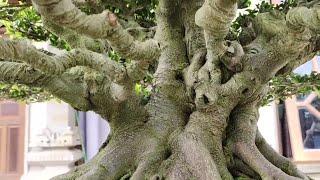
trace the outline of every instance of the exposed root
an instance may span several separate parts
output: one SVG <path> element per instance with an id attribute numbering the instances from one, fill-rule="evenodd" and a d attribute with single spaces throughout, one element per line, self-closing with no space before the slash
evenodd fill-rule
<path id="1" fill-rule="evenodd" d="M 195 111 L 190 117 L 189 123 L 186 127 L 185 132 L 195 135 L 196 137 L 204 146 L 209 152 L 215 163 L 217 167 L 219 173 L 222 179 L 225 180 L 234 179 L 228 170 L 226 161 L 222 145 L 222 137 L 226 127 L 226 119 L 223 114 L 217 115 L 219 113 L 212 114 L 209 112 L 205 112 Z"/>
<path id="2" fill-rule="evenodd" d="M 266 159 L 267 159 L 273 164 L 279 168 L 286 173 L 292 176 L 298 177 L 307 180 L 311 179 L 308 177 L 303 173 L 299 170 L 297 168 L 290 160 L 282 156 L 273 149 L 266 141 L 262 136 L 259 131 L 257 131 L 256 138 L 256 145 L 261 153 L 263 154 Z"/>
<path id="3" fill-rule="evenodd" d="M 109 179 L 109 175 L 106 170 L 103 166 L 99 165 L 100 166 L 92 166 L 90 170 L 81 176 L 75 179 L 80 180 L 100 180 L 104 179 L 107 180 Z"/>
<path id="4" fill-rule="evenodd" d="M 258 173 L 264 180 L 296 180 L 301 179 L 291 176 L 290 176 L 285 173 L 268 161 L 259 151 L 256 147 L 255 145 L 251 145 L 251 144 L 239 142 L 235 144 L 236 151 L 236 155 L 239 157 Z"/>
<path id="5" fill-rule="evenodd" d="M 121 179 L 126 179 L 139 180 L 146 179 L 159 180 L 163 179 L 174 180 L 199 179 L 204 180 L 232 180 L 236 177 L 241 177 L 242 179 L 283 180 L 296 180 L 300 179 L 311 180 L 296 168 L 290 161 L 277 154 L 265 141 L 257 130 L 256 122 L 257 116 L 256 108 L 248 107 L 242 107 L 241 110 L 233 112 L 229 123 L 225 150 L 222 146 L 222 141 L 226 127 L 226 123 L 221 120 L 226 115 L 215 113 L 196 111 L 191 114 L 188 122 L 184 129 L 179 129 L 172 133 L 168 141 L 161 140 L 150 134 L 145 130 L 127 134 L 126 132 L 118 133 L 112 138 L 107 146 L 101 150 L 99 154 L 89 163 L 78 167 L 70 173 L 56 177 L 54 180 L 97 180 L 104 179 L 108 180 Z M 227 164 L 226 157 L 230 158 L 229 164 Z M 138 139 L 144 139 L 140 142 Z"/>
<path id="6" fill-rule="evenodd" d="M 96 179 L 119 179 L 126 174 L 134 170 L 135 153 L 137 152 L 132 150 L 132 149 L 137 146 L 133 143 L 137 143 L 132 139 L 122 138 L 128 134 L 121 134 L 123 135 L 111 139 L 107 146 L 103 149 L 89 162 L 83 165 L 78 167 L 74 170 L 68 173 L 52 178 L 55 180 L 61 180 Z"/>
<path id="7" fill-rule="evenodd" d="M 148 178 L 153 176 L 155 179 L 157 175 L 153 175 L 157 173 L 159 169 L 158 168 L 160 165 L 162 161 L 166 159 L 168 155 L 168 151 L 165 146 L 157 141 L 156 139 L 150 138 L 150 139 L 146 140 L 145 144 L 141 149 L 141 153 L 139 158 L 136 158 L 138 162 L 138 166 L 133 174 L 130 179 L 133 180 L 148 179 Z"/>
<path id="8" fill-rule="evenodd" d="M 172 147 L 173 152 L 170 164 L 167 170 L 166 179 L 179 180 L 191 179 L 212 180 L 221 180 L 219 173 L 215 164 L 211 157 L 210 153 L 207 149 L 195 135 L 187 133 L 181 133 L 174 141 Z"/>
<path id="9" fill-rule="evenodd" d="M 229 169 L 231 173 L 235 176 L 240 177 L 247 177 L 249 179 L 260 179 L 259 173 L 258 175 L 252 168 L 251 168 L 241 160 L 239 158 L 235 157 L 233 157 L 233 161 L 232 165 Z"/>
<path id="10" fill-rule="evenodd" d="M 101 159 L 105 157 L 107 155 L 106 153 L 106 149 L 102 149 L 91 161 L 87 163 L 74 168 L 74 169 L 65 174 L 60 175 L 53 178 L 51 179 L 54 180 L 72 180 L 77 179 L 81 176 L 85 174 L 91 170 L 97 162 L 101 161 Z"/>
<path id="11" fill-rule="evenodd" d="M 86 163 L 88 164 L 84 164 L 75 168 L 67 173 L 57 176 L 52 178 L 51 180 L 74 180 L 81 176 L 90 170 L 91 166 L 90 168 L 91 163 Z"/>
<path id="12" fill-rule="evenodd" d="M 226 164 L 227 164 L 226 161 L 225 156 L 223 152 L 222 142 L 220 138 L 213 138 L 213 141 L 215 145 L 215 148 L 211 150 L 211 153 L 214 160 L 216 164 L 218 169 L 221 176 L 224 180 L 232 180 L 233 178 L 233 177 L 229 171 Z"/>
<path id="13" fill-rule="evenodd" d="M 242 107 L 241 110 L 234 112 L 232 118 L 233 128 L 233 132 L 231 132 L 231 139 L 233 146 L 232 148 L 235 155 L 238 157 L 256 172 L 258 173 L 263 180 L 296 180 L 301 178 L 294 177 L 287 174 L 267 160 L 260 152 L 258 148 L 257 148 L 255 144 L 257 125 L 258 114 L 257 109 L 253 106 L 249 106 L 247 107 Z"/>

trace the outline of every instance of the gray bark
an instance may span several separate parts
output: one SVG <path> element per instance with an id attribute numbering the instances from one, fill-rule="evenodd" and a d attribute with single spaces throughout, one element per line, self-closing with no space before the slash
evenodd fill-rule
<path id="1" fill-rule="evenodd" d="M 131 179 L 135 180 L 146 179 L 221 179 L 226 180 L 241 177 L 249 179 L 288 179 L 310 179 L 299 171 L 290 161 L 274 152 L 257 131 L 258 109 L 261 99 L 265 94 L 268 81 L 275 76 L 287 73 L 313 56 L 319 51 L 320 9 L 316 4 L 309 7 L 295 7 L 286 14 L 278 12 L 259 14 L 255 19 L 252 26 L 253 39 L 246 39 L 246 46 L 236 42 L 225 42 L 230 25 L 236 14 L 237 0 L 160 0 L 157 11 L 157 30 L 154 38 L 143 41 L 138 40 L 121 26 L 116 16 L 108 11 L 92 15 L 87 15 L 79 10 L 71 0 L 33 0 L 33 4 L 45 20 L 47 28 L 64 39 L 76 49 L 61 56 L 47 56 L 24 42 L 0 40 L 0 57 L 9 61 L 0 61 L 0 80 L 42 87 L 79 110 L 92 110 L 109 120 L 112 131 L 111 137 L 95 158 L 89 162 L 76 168 L 70 172 L 53 179 Z M 154 76 L 154 90 L 148 103 L 144 106 L 134 91 L 134 83 L 143 78 L 149 66 L 158 63 Z M 133 60 L 125 66 L 110 60 L 105 54 L 110 46 L 124 57 Z M 97 3 L 113 3 L 117 6 L 121 5 L 121 1 L 111 0 L 109 1 L 74 1 L 78 5 L 97 5 Z"/>

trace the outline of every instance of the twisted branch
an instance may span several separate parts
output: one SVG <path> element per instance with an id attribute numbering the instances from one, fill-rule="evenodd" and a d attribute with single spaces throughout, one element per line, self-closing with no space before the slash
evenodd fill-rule
<path id="1" fill-rule="evenodd" d="M 65 73 L 60 76 L 53 76 L 47 75 L 42 72 L 38 70 L 34 69 L 27 64 L 14 62 L 0 61 L 0 81 L 12 83 L 18 83 L 28 85 L 26 86 L 38 87 L 42 88 L 64 101 L 70 103 L 74 107 L 81 110 L 91 110 L 92 106 L 86 97 L 86 88 L 81 81 L 75 81 L 73 76 Z M 74 94 L 78 94 L 77 98 L 72 97 Z"/>
<path id="2" fill-rule="evenodd" d="M 125 69 L 115 62 L 110 60 L 106 56 L 99 54 L 86 50 L 73 50 L 61 56 L 50 56 L 38 50 L 33 46 L 29 44 L 25 41 L 18 41 L 0 40 L 0 44 L 1 52 L 0 58 L 6 58 L 11 59 L 17 61 L 22 61 L 37 69 L 50 75 L 61 75 L 69 69 L 76 66 L 87 66 L 100 72 L 111 78 L 113 80 L 117 82 L 122 81 L 125 75 Z"/>
<path id="3" fill-rule="evenodd" d="M 84 48 L 94 52 L 101 53 L 106 53 L 110 48 L 107 42 L 103 40 L 97 40 L 90 38 L 86 36 L 82 36 L 73 31 L 73 30 L 59 26 L 43 18 L 43 22 L 46 29 L 58 36 L 64 40 L 73 48 Z"/>
<path id="4" fill-rule="evenodd" d="M 108 40 L 111 46 L 120 53 L 123 57 L 136 60 L 145 60 L 156 59 L 159 55 L 159 51 L 160 51 L 158 43 L 152 39 L 142 42 L 137 41 L 126 31 L 122 27 L 118 22 L 116 16 L 108 11 L 105 11 L 99 14 L 87 15 L 76 7 L 71 0 L 33 0 L 33 4 L 37 10 L 42 16 L 56 24 L 58 24 L 76 31 L 77 32 L 91 37 L 95 39 L 104 39 Z"/>
<path id="5" fill-rule="evenodd" d="M 232 21 L 236 15 L 237 7 L 237 1 L 233 0 L 206 0 L 203 5 L 196 13 L 195 18 L 196 24 L 204 29 L 204 32 L 207 50 L 207 54 L 208 64 L 213 64 L 205 69 L 211 69 L 212 82 L 218 84 L 221 82 L 221 72 L 219 66 L 220 61 L 219 59 L 227 50 L 224 39 L 229 31 L 230 26 Z"/>
<path id="6" fill-rule="evenodd" d="M 38 86 L 48 79 L 48 77 L 39 71 L 36 70 L 26 64 L 18 63 L 14 62 L 0 61 L 0 71 L 1 75 L 0 77 L 0 81 L 3 81 L 13 83 L 19 83 L 23 84 L 30 85 Z"/>
<path id="7" fill-rule="evenodd" d="M 294 29 L 299 30 L 303 30 L 306 28 L 308 28 L 319 33 L 320 33 L 320 5 L 317 5 L 312 8 L 302 7 L 298 7 L 290 9 L 286 16 L 286 19 L 288 26 Z"/>

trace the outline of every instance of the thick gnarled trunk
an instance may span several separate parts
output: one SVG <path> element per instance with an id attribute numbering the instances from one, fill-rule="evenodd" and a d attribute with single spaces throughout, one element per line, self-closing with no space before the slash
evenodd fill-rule
<path id="1" fill-rule="evenodd" d="M 11 61 L 0 61 L 0 80 L 20 83 L 43 88 L 80 110 L 92 110 L 109 120 L 112 131 L 108 140 L 93 160 L 76 168 L 70 172 L 55 178 L 56 180 L 65 179 L 130 179 L 135 180 L 150 179 L 154 180 L 165 179 L 183 180 L 187 179 L 216 180 L 225 180 L 238 178 L 274 180 L 309 179 L 294 166 L 290 161 L 274 152 L 257 130 L 258 108 L 267 90 L 267 83 L 272 77 L 290 72 L 294 68 L 305 62 L 319 50 L 320 13 L 318 6 L 312 5 L 308 8 L 302 6 L 291 9 L 286 15 L 277 11 L 260 14 L 242 30 L 251 38 L 242 38 L 243 42 L 228 41 L 227 36 L 232 21 L 236 15 L 237 7 L 237 0 L 160 0 L 157 9 L 157 28 L 155 37 L 142 42 L 138 40 L 121 26 L 116 16 L 108 11 L 92 15 L 87 15 L 79 10 L 73 3 L 82 5 L 89 2 L 65 0 L 33 0 L 33 4 L 42 16 L 48 29 L 63 38 L 76 49 L 61 56 L 51 56 L 37 50 L 30 45 L 19 41 L 0 41 L 0 58 Z M 153 90 L 150 100 L 145 106 L 134 91 L 134 84 L 146 75 L 149 65 L 157 64 L 154 75 Z M 111 60 L 104 53 L 111 48 L 132 61 L 124 65 Z M 113 3 L 117 6 L 122 2 L 110 0 L 111 1 L 95 1 L 90 3 Z"/>
<path id="2" fill-rule="evenodd" d="M 150 109 L 149 113 L 156 115 L 153 117 L 147 117 L 142 123 L 136 123 L 120 124 L 116 127 L 112 127 L 114 130 L 106 146 L 102 148 L 98 155 L 89 163 L 76 168 L 73 172 L 58 177 L 54 179 L 144 179 L 209 179 L 233 179 L 236 177 L 242 177 L 250 179 L 309 179 L 296 169 L 296 168 L 289 160 L 279 155 L 270 147 L 256 130 L 257 114 L 257 110 L 256 106 L 245 106 L 233 111 L 230 119 L 228 119 L 229 113 L 225 113 L 223 108 L 210 112 L 205 111 L 185 112 L 161 98 L 154 98 L 149 105 Z"/>

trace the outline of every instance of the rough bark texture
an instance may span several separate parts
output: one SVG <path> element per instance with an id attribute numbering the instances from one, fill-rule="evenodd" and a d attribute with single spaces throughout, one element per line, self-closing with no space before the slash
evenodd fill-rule
<path id="1" fill-rule="evenodd" d="M 63 38 L 75 49 L 60 56 L 50 56 L 40 52 L 26 42 L 0 40 L 0 64 L 0 81 L 15 82 L 41 87 L 80 110 L 93 110 L 109 121 L 113 133 L 94 159 L 64 175 L 54 178 L 55 180 L 74 179 L 130 179 L 135 180 L 150 179 L 154 180 L 165 179 L 183 180 L 187 179 L 216 180 L 226 180 L 241 177 L 245 179 L 285 180 L 309 179 L 294 166 L 290 161 L 274 152 L 257 130 L 258 108 L 265 93 L 268 81 L 274 76 L 287 73 L 316 54 L 320 48 L 320 9 L 316 2 L 308 6 L 301 6 L 291 9 L 286 15 L 277 11 L 259 14 L 253 21 L 250 39 L 246 39 L 245 45 L 235 41 L 230 42 L 225 40 L 237 10 L 237 0 L 159 0 L 156 14 L 157 18 L 157 29 L 154 37 L 141 41 L 124 29 L 115 15 L 106 10 L 99 14 L 87 15 L 79 10 L 78 6 L 91 5 L 98 9 L 99 3 L 122 7 L 122 1 L 111 0 L 97 1 L 46 0 L 33 0 L 33 5 L 41 15 L 48 29 Z M 148 103 L 143 105 L 134 90 L 134 83 L 141 80 L 147 72 L 149 65 L 156 65 L 154 90 Z M 110 47 L 126 58 L 131 59 L 129 64 L 124 65 L 110 60 L 105 54 Z"/>

